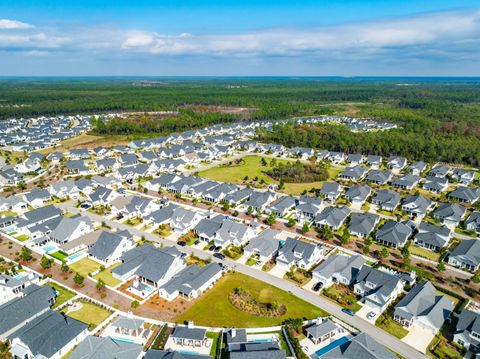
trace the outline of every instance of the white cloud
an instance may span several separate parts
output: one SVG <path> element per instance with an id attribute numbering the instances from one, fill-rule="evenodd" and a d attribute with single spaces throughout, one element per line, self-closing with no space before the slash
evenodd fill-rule
<path id="1" fill-rule="evenodd" d="M 15 20 L 4 19 L 0 19 L 0 29 L 30 29 L 34 27 L 35 26 L 25 23 Z"/>

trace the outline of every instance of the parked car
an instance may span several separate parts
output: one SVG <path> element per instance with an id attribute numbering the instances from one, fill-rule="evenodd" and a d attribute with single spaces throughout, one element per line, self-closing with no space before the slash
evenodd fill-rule
<path id="1" fill-rule="evenodd" d="M 350 309 L 346 308 L 342 308 L 342 312 L 343 312 L 352 316 L 356 315 L 355 314 L 355 312 Z"/>
<path id="2" fill-rule="evenodd" d="M 316 283 L 313 287 L 313 291 L 317 292 L 323 287 L 323 283 L 321 282 Z"/>
<path id="3" fill-rule="evenodd" d="M 368 313 L 367 316 L 368 319 L 373 319 L 377 314 L 376 312 L 372 311 Z"/>
<path id="4" fill-rule="evenodd" d="M 212 245 L 207 249 L 210 251 L 214 251 L 216 247 L 213 245 Z"/>
<path id="5" fill-rule="evenodd" d="M 195 239 L 194 245 L 198 245 L 200 242 L 200 241 L 198 238 L 196 241 Z"/>
<path id="6" fill-rule="evenodd" d="M 81 205 L 81 208 L 84 209 L 88 209 L 92 206 L 89 204 L 85 203 Z"/>
<path id="7" fill-rule="evenodd" d="M 221 246 L 217 246 L 216 248 L 215 246 L 215 252 L 220 252 L 222 248 Z"/>
<path id="8" fill-rule="evenodd" d="M 177 243 L 178 245 L 183 247 L 186 246 L 186 242 L 184 241 L 178 241 Z"/>
<path id="9" fill-rule="evenodd" d="M 123 214 L 119 214 L 118 216 L 117 214 L 116 220 L 120 220 L 123 219 L 124 215 L 123 217 Z"/>
<path id="10" fill-rule="evenodd" d="M 224 255 L 221 253 L 214 253 L 213 256 L 221 260 L 224 260 L 225 259 L 225 255 Z"/>

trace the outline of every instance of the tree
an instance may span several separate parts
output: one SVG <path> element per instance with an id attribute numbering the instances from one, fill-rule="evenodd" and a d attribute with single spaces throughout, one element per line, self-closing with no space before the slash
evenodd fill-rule
<path id="1" fill-rule="evenodd" d="M 264 157 L 262 157 L 260 161 L 262 167 L 266 167 L 267 165 L 267 163 Z"/>
<path id="2" fill-rule="evenodd" d="M 252 215 L 254 211 L 253 207 L 251 206 L 250 205 L 247 209 L 247 213 L 248 215 Z"/>
<path id="3" fill-rule="evenodd" d="M 105 289 L 105 283 L 101 278 L 99 279 L 98 280 L 96 284 L 96 289 L 99 291 L 101 291 Z"/>
<path id="4" fill-rule="evenodd" d="M 267 217 L 266 222 L 267 224 L 272 225 L 276 222 L 276 217 L 274 213 L 272 213 Z"/>
<path id="5" fill-rule="evenodd" d="M 47 269 L 51 268 L 53 261 L 54 260 L 46 257 L 47 256 L 42 256 L 41 261 L 41 265 L 43 269 Z"/>
<path id="6" fill-rule="evenodd" d="M 61 271 L 64 272 L 68 272 L 70 269 L 68 265 L 64 262 L 63 262 L 61 266 Z"/>
<path id="7" fill-rule="evenodd" d="M 73 281 L 74 279 L 74 283 L 78 285 L 82 285 L 84 281 L 84 278 L 80 273 L 76 272 Z"/>
<path id="8" fill-rule="evenodd" d="M 438 271 L 441 272 L 445 271 L 446 269 L 445 263 L 442 261 L 438 263 L 437 268 Z"/>
<path id="9" fill-rule="evenodd" d="M 480 283 L 480 271 L 478 271 L 471 277 L 471 281 L 476 284 Z"/>
<path id="10" fill-rule="evenodd" d="M 24 190 L 26 187 L 26 185 L 24 181 L 20 181 L 17 186 L 20 190 Z"/>
<path id="11" fill-rule="evenodd" d="M 380 253 L 380 257 L 383 258 L 387 258 L 389 256 L 389 252 L 386 247 L 383 247 Z"/>
<path id="12" fill-rule="evenodd" d="M 322 232 L 326 240 L 329 240 L 333 239 L 334 235 L 334 234 L 329 226 L 323 226 L 322 228 Z"/>
<path id="13" fill-rule="evenodd" d="M 22 246 L 21 257 L 23 261 L 28 261 L 32 260 L 32 251 L 28 248 L 24 246 L 23 248 Z"/>
<path id="14" fill-rule="evenodd" d="M 341 239 L 340 239 L 342 244 L 346 244 L 348 243 L 350 238 L 350 234 L 347 228 L 345 228 L 342 234 Z"/>
<path id="15" fill-rule="evenodd" d="M 291 218 L 288 221 L 287 226 L 290 227 L 294 227 L 296 224 L 297 223 L 295 219 Z"/>
<path id="16" fill-rule="evenodd" d="M 135 300 L 131 302 L 131 307 L 133 308 L 137 308 L 140 304 L 137 300 Z"/>
<path id="17" fill-rule="evenodd" d="M 308 224 L 306 223 L 304 223 L 301 230 L 301 233 L 305 234 L 306 233 L 310 230 L 310 228 Z"/>
<path id="18" fill-rule="evenodd" d="M 369 254 L 370 250 L 370 247 L 368 245 L 364 245 L 366 246 L 363 246 L 362 250 L 364 254 Z"/>

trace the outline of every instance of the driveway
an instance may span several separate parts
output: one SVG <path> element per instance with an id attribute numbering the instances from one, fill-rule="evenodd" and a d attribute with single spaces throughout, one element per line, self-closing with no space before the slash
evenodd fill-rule
<path id="1" fill-rule="evenodd" d="M 275 267 L 271 269 L 268 273 L 278 278 L 282 278 L 282 280 L 285 274 L 286 274 L 288 270 L 278 265 L 275 265 Z"/>
<path id="2" fill-rule="evenodd" d="M 364 305 L 360 310 L 356 312 L 356 316 L 360 317 L 361 318 L 374 325 L 375 325 L 375 322 L 378 318 L 381 313 L 380 313 L 379 309 L 375 308 L 372 308 L 366 305 Z M 371 312 L 373 312 L 378 313 L 371 319 L 367 318 L 367 314 Z"/>
<path id="3" fill-rule="evenodd" d="M 409 333 L 402 339 L 402 341 L 413 347 L 423 353 L 425 353 L 429 343 L 433 340 L 434 336 L 431 331 L 424 329 L 417 325 L 413 325 L 410 329 Z"/>

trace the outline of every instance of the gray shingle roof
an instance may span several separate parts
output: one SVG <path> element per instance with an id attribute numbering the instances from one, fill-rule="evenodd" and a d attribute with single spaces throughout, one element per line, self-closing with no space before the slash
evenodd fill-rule
<path id="1" fill-rule="evenodd" d="M 123 341 L 117 341 L 109 337 L 87 336 L 72 353 L 69 357 L 71 359 L 128 359 L 137 358 L 142 350 L 142 345 Z"/>
<path id="2" fill-rule="evenodd" d="M 365 333 L 361 333 L 346 343 L 335 348 L 320 357 L 323 359 L 338 359 L 342 358 L 349 359 L 398 359 L 396 355 L 380 344 L 372 337 Z"/>

